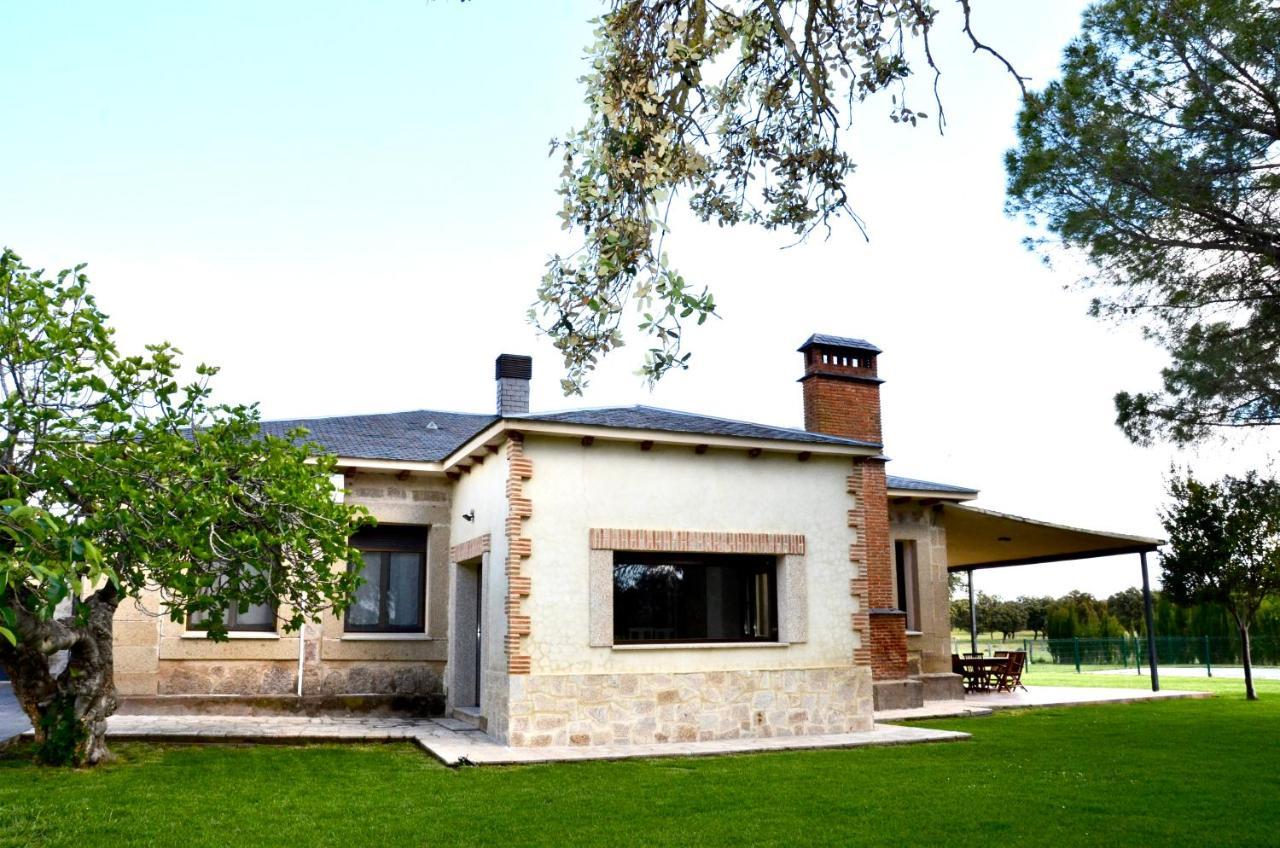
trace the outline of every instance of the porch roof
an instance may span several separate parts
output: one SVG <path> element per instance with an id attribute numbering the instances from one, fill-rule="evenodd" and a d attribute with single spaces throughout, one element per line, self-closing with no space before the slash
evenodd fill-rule
<path id="1" fill-rule="evenodd" d="M 1154 551 L 1162 544 L 1162 540 L 1140 536 L 1076 528 L 960 504 L 949 503 L 940 507 L 945 510 L 948 570 L 959 571 L 1050 562 Z"/>

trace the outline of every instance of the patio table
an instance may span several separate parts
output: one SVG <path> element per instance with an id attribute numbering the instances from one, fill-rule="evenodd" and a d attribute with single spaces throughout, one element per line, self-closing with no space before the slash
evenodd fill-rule
<path id="1" fill-rule="evenodd" d="M 993 673 L 1006 667 L 1008 663 L 1008 657 L 991 657 L 971 658 L 959 657 L 958 661 L 964 678 L 966 691 L 986 691 L 990 689 L 989 682 Z"/>

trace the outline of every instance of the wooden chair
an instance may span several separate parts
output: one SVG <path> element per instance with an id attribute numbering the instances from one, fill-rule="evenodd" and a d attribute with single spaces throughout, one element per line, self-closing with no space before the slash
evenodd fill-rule
<path id="1" fill-rule="evenodd" d="M 1021 680 L 1022 673 L 1025 667 L 1026 653 L 1022 651 L 1015 651 L 1009 653 L 1004 667 L 1000 670 L 996 685 L 997 691 L 1012 693 L 1017 687 L 1027 691 Z"/>

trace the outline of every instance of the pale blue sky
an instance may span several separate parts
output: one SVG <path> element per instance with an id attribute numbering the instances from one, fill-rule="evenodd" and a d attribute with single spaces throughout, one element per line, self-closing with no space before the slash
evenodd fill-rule
<path id="1" fill-rule="evenodd" d="M 597 2 L 478 0 L 474 2 L 48 2 L 9 0 L 0 6 L 0 96 L 6 127 L 0 138 L 0 241 L 49 269 L 87 260 L 99 297 L 129 348 L 163 337 L 180 345 L 192 359 L 220 364 L 219 396 L 232 401 L 260 401 L 266 417 L 288 417 L 431 407 L 485 411 L 492 406 L 492 358 L 504 351 L 535 355 L 534 408 L 640 402 L 793 426 L 801 421 L 798 343 L 813 331 L 863 336 L 880 344 L 890 471 L 981 487 L 983 505 L 1059 522 L 1139 533 L 1159 533 L 1156 510 L 1169 460 L 1194 461 L 1209 471 L 1246 467 L 1264 453 L 1262 444 L 1214 444 L 1192 455 L 1128 446 L 1112 423 L 1111 395 L 1150 385 L 1163 358 L 1132 329 L 1088 320 L 1068 269 L 1046 270 L 1020 246 L 1024 226 L 1003 217 L 1003 151 L 1010 145 L 1018 92 L 999 66 L 965 48 L 949 3 L 936 36 L 949 126 L 943 138 L 932 124 L 912 130 L 889 125 L 887 102 L 870 103 L 855 114 L 854 147 L 861 167 L 851 184 L 855 207 L 870 225 L 870 244 L 845 224 L 831 238 L 783 251 L 788 238 L 749 230 L 723 231 L 678 219 L 669 252 L 687 275 L 715 287 L 723 318 L 690 335 L 695 366 L 649 393 L 632 374 L 641 350 L 626 349 L 603 369 L 585 399 L 568 401 L 558 394 L 559 360 L 523 319 L 547 254 L 570 246 L 555 219 L 557 162 L 547 158 L 548 140 L 584 119 L 578 75 Z M 1084 6 L 1076 0 L 978 0 L 977 31 L 1038 81 L 1048 80 Z M 1104 595 L 1135 582 L 1137 568 L 1127 559 L 984 574 L 979 587 L 1010 594 L 1081 587 Z M 923 85 L 917 103 L 933 112 Z"/>

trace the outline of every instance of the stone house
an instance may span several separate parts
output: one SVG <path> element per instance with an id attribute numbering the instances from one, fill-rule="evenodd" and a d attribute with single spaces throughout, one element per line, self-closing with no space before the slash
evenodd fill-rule
<path id="1" fill-rule="evenodd" d="M 402 709 L 467 716 L 510 745 L 637 743 L 869 730 L 874 705 L 909 705 L 961 695 L 959 678 L 951 673 L 948 570 L 1116 552 L 1145 540 L 1072 530 L 971 508 L 973 489 L 887 475 L 881 430 L 877 347 L 858 339 L 813 335 L 803 346 L 804 431 L 640 406 L 541 413 L 529 411 L 530 358 L 503 354 L 496 360 L 497 411 L 489 415 L 426 411 L 265 423 L 271 433 L 305 425 L 312 440 L 340 459 L 334 495 L 366 506 L 380 522 L 353 540 L 364 556 L 366 581 L 349 612 L 291 634 L 276 631 L 277 610 L 257 607 L 234 617 L 230 642 L 208 641 L 197 622 L 169 622 L 155 598 L 121 606 L 117 619 L 116 682 L 128 710 Z"/>

